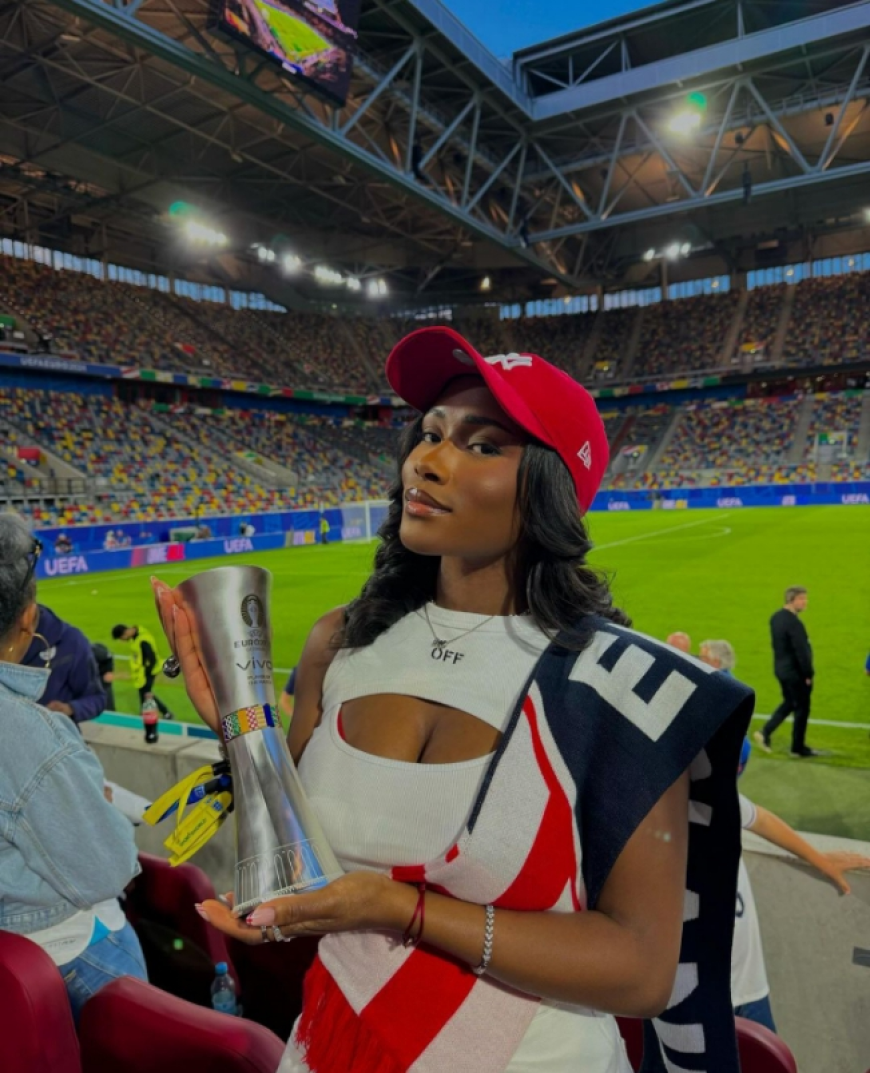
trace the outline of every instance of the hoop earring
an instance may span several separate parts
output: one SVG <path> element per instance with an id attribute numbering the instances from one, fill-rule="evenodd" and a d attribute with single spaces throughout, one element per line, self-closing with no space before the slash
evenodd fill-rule
<path id="1" fill-rule="evenodd" d="M 42 634 L 37 631 L 33 631 L 32 636 L 34 639 L 38 639 L 43 642 L 44 647 L 43 652 L 49 651 L 52 647 L 48 640 Z M 52 653 L 52 656 L 48 659 L 44 661 L 46 670 L 51 669 L 51 660 L 55 653 Z"/>

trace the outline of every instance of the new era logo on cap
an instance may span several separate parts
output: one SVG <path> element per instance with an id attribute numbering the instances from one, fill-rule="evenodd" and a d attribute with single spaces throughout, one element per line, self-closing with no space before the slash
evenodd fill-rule
<path id="1" fill-rule="evenodd" d="M 533 363 L 533 357 L 529 355 L 513 353 L 490 356 L 484 359 L 489 365 L 499 365 L 507 371 L 517 367 L 530 367 Z"/>
<path id="2" fill-rule="evenodd" d="M 587 440 L 577 453 L 577 456 L 588 471 L 591 468 L 592 460 L 592 452 L 590 442 Z"/>

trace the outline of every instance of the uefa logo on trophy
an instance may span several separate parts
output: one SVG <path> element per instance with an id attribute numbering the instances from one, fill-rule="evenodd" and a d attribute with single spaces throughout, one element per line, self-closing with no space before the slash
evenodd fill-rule
<path id="1" fill-rule="evenodd" d="M 304 793 L 284 738 L 275 700 L 271 646 L 270 590 L 272 573 L 256 566 L 220 567 L 194 576 L 178 585 L 195 637 L 195 642 L 221 717 L 221 731 L 231 769 L 233 805 L 236 825 L 235 910 L 243 915 L 268 898 L 320 888 L 343 873 Z"/>

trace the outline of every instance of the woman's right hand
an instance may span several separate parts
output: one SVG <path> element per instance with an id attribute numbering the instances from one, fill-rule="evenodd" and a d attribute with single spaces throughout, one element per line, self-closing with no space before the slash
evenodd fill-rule
<path id="1" fill-rule="evenodd" d="M 201 719 L 220 737 L 220 717 L 208 679 L 197 649 L 191 621 L 185 608 L 184 601 L 180 593 L 155 577 L 151 577 L 151 583 L 161 624 L 173 654 L 179 662 L 188 696 Z"/>

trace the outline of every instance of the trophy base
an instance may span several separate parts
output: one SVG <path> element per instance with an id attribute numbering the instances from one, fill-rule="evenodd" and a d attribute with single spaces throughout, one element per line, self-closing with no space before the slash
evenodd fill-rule
<path id="1" fill-rule="evenodd" d="M 320 889 L 343 874 L 340 870 L 331 874 L 325 873 L 311 839 L 275 848 L 267 852 L 237 862 L 235 880 L 235 902 L 234 913 L 239 916 L 247 913 L 263 902 L 278 897 L 292 895 Z"/>

